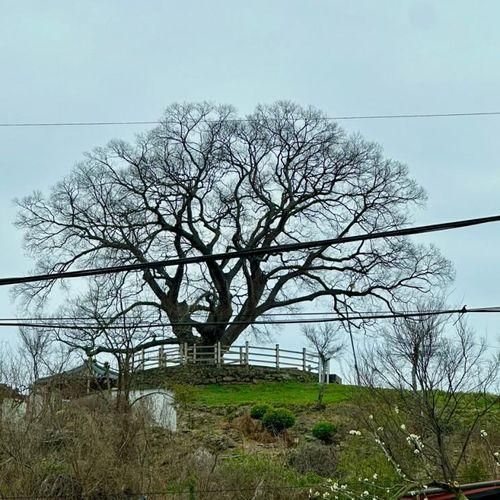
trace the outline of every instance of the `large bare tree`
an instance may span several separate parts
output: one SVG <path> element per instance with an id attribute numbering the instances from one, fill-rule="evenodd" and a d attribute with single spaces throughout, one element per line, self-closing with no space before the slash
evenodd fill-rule
<path id="1" fill-rule="evenodd" d="M 26 247 L 36 261 L 36 272 L 50 272 L 87 267 L 149 262 L 166 259 L 267 247 L 271 245 L 401 228 L 411 221 L 412 208 L 424 202 L 424 192 L 408 175 L 407 166 L 384 157 L 380 147 L 356 135 L 350 136 L 318 110 L 283 102 L 259 107 L 242 121 L 232 107 L 207 104 L 170 105 L 159 125 L 148 133 L 138 136 L 134 146 L 118 140 L 92 152 L 46 195 L 37 192 L 19 201 L 18 226 L 24 230 Z M 120 285 L 135 295 L 137 307 L 152 306 L 175 324 L 172 331 L 180 341 L 231 344 L 260 315 L 279 308 L 298 308 L 301 304 L 328 298 L 339 313 L 374 304 L 385 308 L 416 290 L 424 292 L 452 273 L 449 264 L 434 248 L 413 244 L 405 238 L 391 238 L 271 255 L 151 269 L 124 275 Z M 53 281 L 23 288 L 24 297 L 43 298 L 53 289 Z"/>

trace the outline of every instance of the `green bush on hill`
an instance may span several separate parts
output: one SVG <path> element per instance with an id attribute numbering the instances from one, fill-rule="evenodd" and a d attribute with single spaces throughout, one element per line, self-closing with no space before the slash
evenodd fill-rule
<path id="1" fill-rule="evenodd" d="M 262 419 L 265 415 L 271 408 L 271 406 L 267 404 L 257 404 L 252 407 L 250 411 L 250 415 L 253 419 L 262 420 Z"/>
<path id="2" fill-rule="evenodd" d="M 265 414 L 262 419 L 263 424 L 266 429 L 274 434 L 280 434 L 285 430 L 291 427 L 295 424 L 295 418 L 294 414 L 290 411 L 286 409 L 282 408 L 278 408 L 274 409 L 269 409 Z"/>
<path id="3" fill-rule="evenodd" d="M 312 430 L 312 435 L 317 439 L 327 444 L 332 442 L 334 436 L 337 432 L 337 427 L 333 424 L 329 422 L 319 422 L 315 424 Z"/>

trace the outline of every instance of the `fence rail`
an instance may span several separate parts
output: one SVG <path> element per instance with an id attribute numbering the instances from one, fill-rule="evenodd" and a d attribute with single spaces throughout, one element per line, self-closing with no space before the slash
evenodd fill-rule
<path id="1" fill-rule="evenodd" d="M 274 347 L 252 346 L 247 342 L 242 345 L 223 346 L 220 342 L 210 346 L 182 344 L 172 346 L 147 349 L 141 351 L 134 356 L 133 365 L 134 369 L 138 371 L 179 365 L 192 364 L 259 366 L 273 367 L 277 369 L 286 368 L 293 368 L 308 372 L 320 373 L 320 362 L 317 354 L 310 352 L 305 349 L 298 351 L 283 349 L 277 343 Z"/>

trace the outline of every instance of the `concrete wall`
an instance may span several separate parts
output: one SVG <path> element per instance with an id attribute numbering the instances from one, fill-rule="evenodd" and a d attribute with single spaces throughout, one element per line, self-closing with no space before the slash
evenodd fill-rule
<path id="1" fill-rule="evenodd" d="M 174 403 L 173 393 L 163 389 L 143 389 L 141 390 L 133 390 L 130 394 L 130 401 L 134 408 L 141 407 L 146 409 L 151 416 L 155 424 L 159 426 L 172 431 L 176 431 L 177 425 L 177 414 Z"/>

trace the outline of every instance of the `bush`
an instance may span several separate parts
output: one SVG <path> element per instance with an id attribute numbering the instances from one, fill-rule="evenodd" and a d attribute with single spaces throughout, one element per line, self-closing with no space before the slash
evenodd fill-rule
<path id="1" fill-rule="evenodd" d="M 260 420 L 264 417 L 264 416 L 271 408 L 269 405 L 265 404 L 257 404 L 252 407 L 250 411 L 250 416 L 255 419 Z"/>
<path id="2" fill-rule="evenodd" d="M 323 477 L 330 477 L 336 474 L 338 459 L 337 451 L 335 447 L 327 447 L 315 442 L 311 442 L 302 445 L 292 452 L 289 458 L 289 464 L 293 469 L 302 474 L 313 473 Z"/>
<path id="3" fill-rule="evenodd" d="M 290 411 L 281 407 L 276 409 L 270 409 L 267 411 L 262 419 L 262 423 L 266 429 L 274 434 L 280 434 L 286 429 L 294 425 L 296 420 L 294 414 Z"/>
<path id="4" fill-rule="evenodd" d="M 334 424 L 327 422 L 319 422 L 315 424 L 312 430 L 312 435 L 317 439 L 325 443 L 331 443 L 335 434 L 337 433 L 337 428 Z"/>

